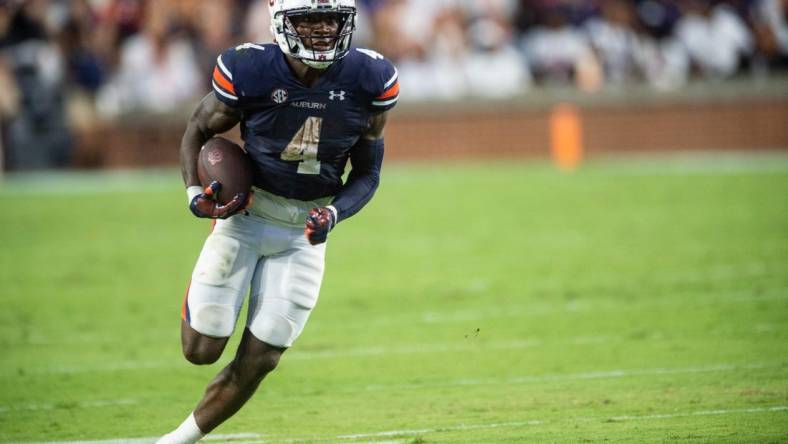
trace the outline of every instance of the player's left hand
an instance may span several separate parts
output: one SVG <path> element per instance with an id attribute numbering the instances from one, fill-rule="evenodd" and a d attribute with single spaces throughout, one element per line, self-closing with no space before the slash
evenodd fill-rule
<path id="1" fill-rule="evenodd" d="M 306 220 L 305 235 L 311 245 L 317 245 L 326 242 L 328 234 L 337 222 L 333 211 L 325 207 L 321 207 L 319 208 L 313 208 L 310 212 Z"/>

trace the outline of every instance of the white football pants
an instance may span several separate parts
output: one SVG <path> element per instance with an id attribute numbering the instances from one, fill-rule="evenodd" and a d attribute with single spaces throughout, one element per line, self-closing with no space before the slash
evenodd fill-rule
<path id="1" fill-rule="evenodd" d="M 254 336 L 267 344 L 279 347 L 290 347 L 302 331 L 311 312 L 317 301 L 324 270 L 325 244 L 311 246 L 304 235 L 304 222 L 310 208 L 327 205 L 330 199 L 308 202 L 287 199 L 256 189 L 250 215 L 236 215 L 224 220 L 217 220 L 213 230 L 207 239 L 195 267 L 184 304 L 182 316 L 196 331 L 207 336 L 221 338 L 231 336 L 246 295 L 250 295 L 246 325 Z"/>

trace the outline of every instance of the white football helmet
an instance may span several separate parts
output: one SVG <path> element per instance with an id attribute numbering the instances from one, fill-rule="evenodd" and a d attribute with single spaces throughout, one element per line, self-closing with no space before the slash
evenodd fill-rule
<path id="1" fill-rule="evenodd" d="M 269 0 L 271 20 L 271 29 L 276 41 L 281 49 L 285 54 L 298 59 L 305 64 L 316 69 L 324 69 L 330 66 L 333 62 L 342 58 L 349 52 L 352 35 L 355 30 L 355 23 L 356 13 L 355 0 Z M 338 35 L 329 37 L 333 42 L 333 47 L 326 50 L 316 50 L 312 44 L 308 49 L 304 43 L 312 38 L 325 41 L 326 37 L 314 37 L 299 35 L 292 20 L 295 17 L 313 14 L 322 14 L 325 13 L 335 14 L 339 23 Z"/>

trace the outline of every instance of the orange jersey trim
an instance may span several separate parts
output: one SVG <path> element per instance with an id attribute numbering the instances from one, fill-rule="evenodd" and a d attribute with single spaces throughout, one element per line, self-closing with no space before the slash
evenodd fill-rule
<path id="1" fill-rule="evenodd" d="M 213 77 L 214 81 L 220 86 L 227 91 L 235 95 L 234 87 L 232 83 L 228 80 L 225 77 L 221 72 L 218 67 L 214 67 Z"/>
<path id="2" fill-rule="evenodd" d="M 190 320 L 188 305 L 188 298 L 191 285 L 191 280 L 190 280 L 186 290 L 186 294 L 185 294 L 182 306 L 181 315 L 181 317 L 184 321 L 189 322 Z"/>
<path id="3" fill-rule="evenodd" d="M 385 92 L 380 96 L 376 97 L 376 101 L 377 100 L 387 99 L 395 96 L 398 95 L 399 91 L 399 82 L 397 81 L 390 89 Z"/>

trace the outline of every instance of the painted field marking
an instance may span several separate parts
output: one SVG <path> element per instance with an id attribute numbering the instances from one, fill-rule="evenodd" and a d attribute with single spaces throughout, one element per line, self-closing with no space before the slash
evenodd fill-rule
<path id="1" fill-rule="evenodd" d="M 593 311 L 619 311 L 655 307 L 666 307 L 681 303 L 685 305 L 709 305 L 723 303 L 740 303 L 782 301 L 788 301 L 788 288 L 770 290 L 764 294 L 754 294 L 749 290 L 729 291 L 720 296 L 688 299 L 683 296 L 694 295 L 696 291 L 684 291 L 677 294 L 681 297 L 662 298 L 631 307 L 609 300 L 597 301 L 593 303 L 576 301 L 551 304 L 511 304 L 505 308 L 495 309 L 458 310 L 445 312 L 428 311 L 363 321 L 366 326 L 374 326 L 401 325 L 407 318 L 410 322 L 417 320 L 425 324 L 456 323 L 527 316 L 545 316 L 566 313 L 585 313 Z M 102 343 L 112 342 L 104 335 L 98 334 L 50 337 L 42 336 L 33 336 L 29 343 L 33 345 L 64 345 Z M 691 274 L 696 278 L 658 279 L 658 281 L 675 283 L 707 281 L 706 277 L 698 280 L 697 275 L 705 271 L 699 270 Z M 341 357 L 347 354 L 336 355 L 331 353 L 348 353 L 327 351 L 298 351 L 299 354 L 311 353 L 316 357 Z M 366 348 L 361 354 L 377 355 L 385 353 L 383 348 Z M 115 364 L 119 370 L 141 368 L 142 364 L 132 363 L 130 364 Z M 169 341 L 172 335 L 163 332 L 153 337 Z M 150 368 L 161 368 L 160 364 L 153 363 Z M 331 323 L 319 326 L 323 328 L 331 328 Z M 69 370 L 57 370 L 56 373 L 69 373 Z M 30 372 L 35 375 L 41 372 Z"/>
<path id="2" fill-rule="evenodd" d="M 375 441 L 356 441 L 355 444 L 403 444 L 407 441 L 397 440 L 387 440 L 383 441 L 377 440 L 373 440 Z"/>
<path id="3" fill-rule="evenodd" d="M 96 372 L 106 372 L 128 370 L 151 370 L 169 368 L 176 368 L 183 365 L 184 361 L 174 359 L 170 361 L 140 361 L 121 363 L 117 363 L 83 366 L 60 366 L 48 367 L 32 370 L 26 370 L 23 375 L 36 375 L 41 376 L 67 374 L 74 374 Z M 18 375 L 18 373 L 12 369 L 11 371 L 0 373 L 8 375 Z"/>
<path id="4" fill-rule="evenodd" d="M 347 440 L 354 440 L 367 438 L 384 437 L 392 437 L 402 435 L 409 435 L 440 432 L 455 431 L 478 430 L 501 428 L 516 427 L 539 425 L 543 424 L 543 421 L 537 420 L 499 423 L 485 424 L 476 424 L 472 425 L 462 424 L 454 426 L 432 428 L 430 429 L 415 429 L 395 430 L 379 432 L 341 435 L 336 436 L 336 439 Z"/>
<path id="5" fill-rule="evenodd" d="M 375 356 L 421 354 L 443 352 L 457 352 L 477 350 L 503 350 L 532 348 L 544 346 L 545 342 L 538 339 L 507 340 L 483 342 L 470 338 L 464 342 L 423 344 L 419 346 L 397 347 L 361 347 L 337 350 L 297 350 L 288 355 L 288 360 L 304 360 Z M 73 374 L 95 372 L 105 372 L 129 370 L 151 370 L 177 368 L 188 368 L 186 362 L 181 359 L 162 361 L 141 361 L 114 363 L 88 366 L 61 366 L 27 370 L 24 375 L 36 375 Z M 552 342 L 557 344 L 582 346 L 593 344 L 601 344 L 621 340 L 611 336 L 579 336 Z M 11 375 L 17 375 L 17 371 L 11 369 L 0 374 Z"/>
<path id="6" fill-rule="evenodd" d="M 363 347 L 340 350 L 296 350 L 289 355 L 288 360 L 305 360 L 350 357 L 380 356 L 393 354 L 402 355 L 443 352 L 455 352 L 481 350 L 495 350 L 524 349 L 544 346 L 548 344 L 557 344 L 577 346 L 602 345 L 623 341 L 623 337 L 590 335 L 588 336 L 579 336 L 557 341 L 545 341 L 538 339 L 511 340 L 483 342 L 470 339 L 464 342 L 456 343 L 441 343 L 427 344 L 416 347 Z M 48 367 L 26 371 L 25 374 L 41 376 L 59 374 L 73 374 L 95 372 L 104 372 L 130 370 L 151 370 L 181 368 L 186 368 L 184 362 L 179 359 L 162 361 L 139 361 L 88 366 L 70 366 Z M 17 371 L 13 368 L 6 371 L 0 371 L 0 375 L 16 375 Z"/>
<path id="7" fill-rule="evenodd" d="M 543 341 L 535 339 L 481 342 L 470 339 L 464 342 L 450 343 L 438 343 L 397 347 L 365 347 L 340 350 L 313 351 L 307 350 L 294 352 L 288 359 L 295 360 L 308 360 L 324 358 L 368 356 L 389 355 L 393 354 L 399 355 L 433 353 L 440 352 L 466 351 L 480 349 L 493 350 L 520 349 L 544 346 Z M 568 343 L 575 343 L 575 338 L 580 344 L 589 339 L 586 337 L 570 338 Z"/>
<path id="8" fill-rule="evenodd" d="M 117 400 L 106 400 L 84 401 L 74 403 L 52 404 L 47 403 L 37 404 L 0 405 L 0 414 L 12 411 L 28 411 L 51 410 L 70 408 L 98 408 L 116 406 L 133 405 L 138 404 L 138 401 L 134 399 L 119 399 Z"/>
<path id="9" fill-rule="evenodd" d="M 427 324 L 456 323 L 528 316 L 546 316 L 565 313 L 586 313 L 594 311 L 615 312 L 630 310 L 632 307 L 611 301 L 602 301 L 602 303 L 572 302 L 561 304 L 515 305 L 509 306 L 505 309 L 487 310 L 464 310 L 449 312 L 426 312 L 408 315 L 410 319 L 417 319 L 421 322 Z M 636 309 L 645 309 L 651 307 L 668 307 L 678 303 L 697 306 L 712 305 L 723 303 L 743 303 L 767 301 L 781 301 L 788 300 L 788 290 L 780 289 L 764 295 L 755 295 L 748 291 L 740 291 L 730 292 L 722 296 L 707 298 L 696 298 L 692 299 L 680 298 L 660 299 L 660 300 L 637 304 Z M 382 326 L 403 324 L 403 317 L 390 317 L 368 322 L 369 326 Z M 693 295 L 698 292 L 685 292 Z"/>
<path id="10" fill-rule="evenodd" d="M 409 354 L 443 352 L 491 349 L 521 349 L 544 346 L 546 342 L 540 339 L 525 339 L 495 342 L 479 342 L 432 344 L 427 344 L 417 347 L 362 347 L 339 350 L 294 350 L 287 360 L 302 360 L 373 356 L 382 356 L 388 354 L 405 355 Z M 604 303 L 592 305 L 574 302 L 564 304 L 532 306 L 516 305 L 503 310 L 484 311 L 458 311 L 451 313 L 426 312 L 421 314 L 421 321 L 427 323 L 451 323 L 477 321 L 510 317 L 571 313 L 605 310 L 620 310 Z M 92 366 L 68 366 L 46 367 L 23 371 L 25 375 L 37 375 L 70 374 L 130 370 L 149 370 L 180 368 L 184 362 L 178 359 L 159 361 L 140 361 L 103 364 Z M 782 290 L 756 295 L 748 291 L 738 291 L 730 292 L 723 296 L 686 302 L 702 305 L 724 303 L 740 303 L 778 301 L 788 300 L 788 291 Z M 559 343 L 577 346 L 590 345 L 600 345 L 625 340 L 621 337 L 580 336 L 572 338 L 567 338 Z M 639 306 L 669 306 L 673 301 L 667 299 Z M 10 376 L 19 374 L 19 369 L 0 369 L 0 375 Z M 402 322 L 389 319 L 370 323 L 370 326 Z"/>
<path id="11" fill-rule="evenodd" d="M 238 440 L 249 439 L 257 439 L 261 438 L 261 435 L 256 433 L 237 433 L 235 434 L 213 435 L 209 435 L 202 439 L 204 441 Z"/>
<path id="12" fill-rule="evenodd" d="M 365 439 L 386 438 L 421 434 L 475 430 L 484 430 L 502 428 L 512 428 L 543 425 L 547 423 L 559 423 L 559 422 L 536 420 L 480 424 L 461 424 L 450 426 L 416 429 L 408 429 L 358 433 L 337 435 L 333 437 L 319 438 L 300 438 L 270 441 L 262 439 L 261 435 L 254 433 L 244 433 L 220 435 L 210 435 L 202 440 L 208 441 L 229 442 L 236 444 L 262 444 L 268 442 L 293 443 L 323 441 L 352 441 L 356 444 L 362 444 L 357 440 Z M 705 410 L 680 413 L 669 413 L 642 415 L 630 415 L 610 417 L 603 416 L 583 418 L 565 418 L 569 421 L 580 419 L 594 421 L 618 422 L 631 421 L 649 421 L 674 418 L 721 415 L 767 413 L 784 412 L 788 411 L 788 406 L 779 406 L 748 408 Z M 51 441 L 36 444 L 146 444 L 154 442 L 158 437 L 147 437 L 145 438 L 122 438 L 110 440 L 76 441 Z M 375 444 L 394 444 L 402 441 L 382 441 L 374 440 Z"/>
<path id="13" fill-rule="evenodd" d="M 528 305 L 511 305 L 505 309 L 487 310 L 459 310 L 451 312 L 425 312 L 409 314 L 408 319 L 417 319 L 424 324 L 458 323 L 527 316 L 542 316 L 566 313 L 585 313 L 595 311 L 623 311 L 631 308 L 609 301 L 594 304 L 576 301 L 567 303 Z M 738 303 L 788 301 L 788 289 L 781 289 L 761 294 L 754 294 L 750 291 L 732 291 L 717 297 L 694 299 L 671 298 L 639 304 L 633 308 L 666 307 L 674 305 L 678 302 L 690 305 L 712 305 L 722 303 Z M 101 371 L 169 368 L 182 362 L 174 360 L 172 364 L 152 362 L 148 363 L 140 362 L 112 364 L 104 370 L 104 367 L 88 370 L 78 366 L 72 367 L 65 366 L 32 371 L 28 374 L 46 374 L 77 373 L 85 371 Z M 380 355 L 391 353 L 390 349 L 383 347 L 369 347 L 365 348 L 346 349 L 341 351 L 294 351 L 288 359 L 301 359 Z M 82 336 L 71 339 L 65 338 L 50 339 L 43 337 L 35 337 L 32 344 L 41 345 L 99 343 L 106 342 L 106 337 L 101 335 Z M 405 316 L 384 318 L 364 322 L 369 326 L 381 326 L 403 324 Z M 576 344 L 591 343 L 603 343 L 598 341 L 587 342 L 583 339 L 592 336 L 582 336 L 568 339 Z M 434 351 L 429 344 L 423 348 L 423 352 L 442 351 L 452 351 L 448 349 L 441 350 L 439 344 Z M 528 347 L 541 345 L 538 339 L 526 340 L 531 343 Z M 421 348 L 403 348 L 407 350 L 416 354 Z M 162 335 L 163 338 L 170 339 L 170 335 Z M 515 347 L 503 346 L 503 348 L 519 348 Z"/>
<path id="14" fill-rule="evenodd" d="M 68 441 L 51 441 L 27 443 L 28 444 L 147 444 L 154 443 L 160 437 L 141 437 L 139 438 L 120 438 L 108 440 L 90 440 Z M 234 434 L 226 434 L 208 435 L 200 441 L 208 441 L 231 442 L 234 444 L 241 444 L 241 442 L 258 442 L 262 435 L 255 433 L 238 433 Z M 242 441 L 251 439 L 256 441 Z"/>
<path id="15" fill-rule="evenodd" d="M 610 420 L 615 421 L 651 420 L 686 417 L 722 415 L 744 413 L 762 413 L 788 411 L 788 406 L 774 406 L 772 407 L 751 408 L 733 409 L 724 409 L 710 410 L 682 413 L 672 413 L 628 416 L 621 416 L 611 417 Z"/>
<path id="16" fill-rule="evenodd" d="M 363 390 L 368 391 L 397 390 L 406 389 L 418 389 L 428 387 L 445 387 L 535 383 L 542 382 L 569 381 L 577 381 L 603 379 L 614 379 L 631 377 L 672 375 L 738 371 L 739 370 L 753 370 L 785 367 L 785 364 L 748 364 L 744 365 L 726 364 L 710 365 L 712 366 L 676 368 L 655 368 L 647 369 L 613 370 L 567 374 L 538 375 L 514 377 L 505 379 L 492 378 L 480 379 L 461 379 L 443 382 L 431 382 L 408 384 L 383 384 L 367 385 Z"/>

